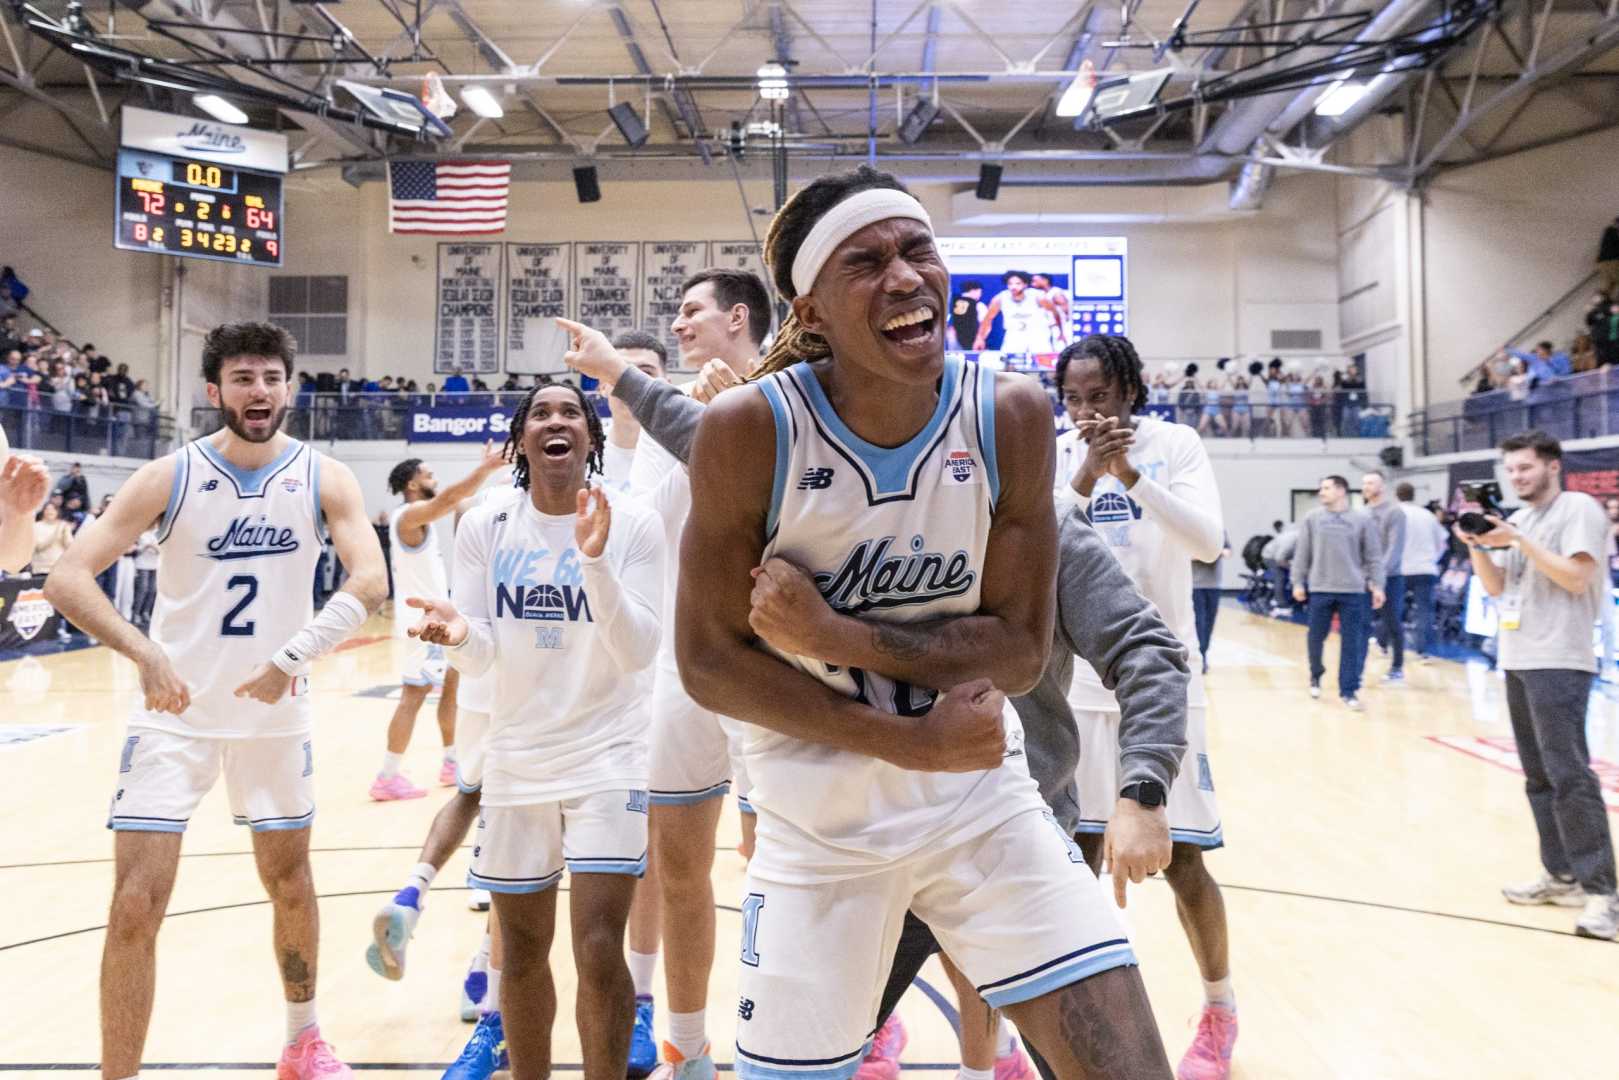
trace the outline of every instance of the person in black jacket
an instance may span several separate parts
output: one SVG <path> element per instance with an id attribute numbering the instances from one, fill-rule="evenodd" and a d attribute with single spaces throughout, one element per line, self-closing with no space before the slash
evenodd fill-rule
<path id="1" fill-rule="evenodd" d="M 1603 230 L 1601 237 L 1597 259 L 1597 267 L 1599 274 L 1599 288 L 1611 299 L 1619 299 L 1619 216 Z"/>

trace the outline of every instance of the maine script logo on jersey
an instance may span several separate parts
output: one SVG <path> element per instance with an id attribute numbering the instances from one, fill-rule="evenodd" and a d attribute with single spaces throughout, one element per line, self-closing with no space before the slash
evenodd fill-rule
<path id="1" fill-rule="evenodd" d="M 976 581 L 976 572 L 970 568 L 970 559 L 967 551 L 959 550 L 950 555 L 926 551 L 923 535 L 918 534 L 912 537 L 909 555 L 889 554 L 896 537 L 862 541 L 853 548 L 836 571 L 815 573 L 814 578 L 816 585 L 831 607 L 840 611 L 855 612 L 920 604 L 967 593 Z"/>
<path id="2" fill-rule="evenodd" d="M 290 554 L 299 550 L 300 544 L 293 528 L 273 525 L 264 515 L 245 515 L 232 520 L 223 532 L 207 541 L 205 556 L 218 561 L 224 561 Z"/>

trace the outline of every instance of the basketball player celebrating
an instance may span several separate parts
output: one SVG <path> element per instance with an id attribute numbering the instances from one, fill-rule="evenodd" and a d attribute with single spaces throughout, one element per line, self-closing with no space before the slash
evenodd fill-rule
<path id="1" fill-rule="evenodd" d="M 1072 305 L 1068 294 L 1063 290 L 1054 286 L 1048 274 L 1034 273 L 1031 277 L 1031 284 L 1034 289 L 1043 294 L 1051 306 L 1054 339 L 1060 345 L 1067 346 L 1069 337 L 1068 330 Z"/>
<path id="2" fill-rule="evenodd" d="M 34 549 L 33 525 L 35 513 L 47 497 L 50 482 L 48 469 L 40 459 L 31 455 L 9 454 L 9 444 L 4 432 L 0 429 L 0 493 L 0 572 L 15 574 L 30 562 Z"/>
<path id="3" fill-rule="evenodd" d="M 1043 294 L 1030 288 L 1030 275 L 1020 271 L 1010 271 L 1003 276 L 1005 288 L 991 301 L 977 332 L 973 347 L 974 351 L 983 350 L 991 326 L 998 314 L 1002 317 L 1004 331 L 999 351 L 1006 354 L 1029 355 L 1051 352 L 1051 324 L 1056 315 L 1055 306 Z"/>
<path id="4" fill-rule="evenodd" d="M 156 938 L 173 884 L 186 820 L 222 772 L 235 820 L 251 826 L 255 862 L 273 908 L 274 948 L 287 1000 L 287 1038 L 277 1071 L 281 1080 L 328 1080 L 350 1074 L 320 1037 L 315 1008 L 318 914 L 308 855 L 313 805 L 308 668 L 362 624 L 387 596 L 387 571 L 357 483 L 347 467 L 278 431 L 287 408 L 294 343 L 284 330 L 266 323 L 217 326 L 204 340 L 203 372 L 210 401 L 222 414 L 225 429 L 142 467 L 126 482 L 105 514 L 86 524 L 47 581 L 46 596 L 67 618 L 138 665 L 145 705 L 132 716 L 108 826 L 116 831 L 114 892 L 104 948 L 101 983 L 102 1074 L 109 1080 L 137 1075 L 154 995 Z M 155 523 L 161 540 L 156 607 L 149 638 L 119 616 L 94 579 Z M 312 615 L 310 582 L 326 529 L 350 576 L 318 615 Z"/>
<path id="5" fill-rule="evenodd" d="M 1059 506 L 1078 504 L 1142 592 L 1156 606 L 1192 657 L 1198 653 L 1192 595 L 1191 562 L 1217 557 L 1223 545 L 1222 510 L 1213 470 L 1198 434 L 1188 426 L 1135 415 L 1147 402 L 1141 362 L 1128 338 L 1092 335 L 1063 350 L 1055 369 L 1063 404 L 1076 428 L 1059 438 L 1059 460 L 1066 462 L 1057 492 Z M 1187 750 L 1176 781 L 1166 794 L 1174 856 L 1165 872 L 1205 984 L 1206 1002 L 1194 1042 L 1177 1069 L 1180 1080 L 1226 1078 L 1238 1027 L 1228 959 L 1228 931 L 1221 891 L 1203 863 L 1202 851 L 1223 845 L 1207 752 L 1207 695 L 1199 665 L 1193 665 L 1187 707 Z M 1131 801 L 1150 806 L 1165 803 L 1166 793 L 1156 781 L 1119 785 L 1119 705 L 1094 667 L 1076 664 L 1071 698 L 1084 752 L 1079 769 L 1080 843 L 1093 869 L 1099 867 L 1109 817 L 1098 812 Z"/>
<path id="6" fill-rule="evenodd" d="M 676 567 L 666 574 L 661 645 L 655 670 L 651 709 L 650 772 L 652 854 L 661 900 L 669 1034 L 662 1051 L 673 1080 L 714 1080 L 715 1069 L 706 1028 L 706 1007 L 715 948 L 715 900 L 711 878 L 720 810 L 734 772 L 727 735 L 717 714 L 690 699 L 675 665 L 674 647 Z M 710 381 L 721 385 L 734 373 L 747 374 L 757 363 L 758 351 L 771 326 L 770 298 L 761 279 L 745 271 L 709 268 L 684 282 L 680 312 L 672 324 L 683 368 L 703 368 Z M 642 442 L 632 468 L 632 493 L 661 517 L 667 550 L 677 550 L 690 507 L 690 484 L 676 457 L 654 441 Z M 578 344 L 583 325 L 559 320 Z"/>
<path id="7" fill-rule="evenodd" d="M 604 436 L 596 414 L 576 386 L 546 383 L 531 391 L 513 415 L 511 446 L 517 482 L 530 496 L 508 509 L 485 505 L 468 513 L 457 536 L 452 603 L 413 596 L 406 602 L 425 613 L 413 634 L 450 648 L 449 661 L 471 677 L 495 670 L 495 704 L 487 741 L 481 817 L 469 883 L 492 891 L 505 947 L 502 1011 L 485 1017 L 485 1025 L 505 1031 L 515 1078 L 544 1077 L 551 1068 L 550 1033 L 557 1005 L 548 960 L 556 913 L 556 886 L 565 865 L 572 875 L 569 911 L 579 980 L 576 1013 L 587 1079 L 620 1080 L 625 1074 L 635 1001 L 623 941 L 635 881 L 644 869 L 647 849 L 646 730 L 635 673 L 652 663 L 657 646 L 663 550 L 656 519 L 626 502 L 611 509 L 601 488 L 586 489 L 589 473 L 599 473 Z"/>
<path id="8" fill-rule="evenodd" d="M 479 464 L 464 478 L 439 490 L 434 472 L 417 457 L 401 461 L 389 472 L 389 490 L 405 500 L 388 515 L 394 596 L 394 635 L 404 641 L 400 699 L 389 725 L 383 767 L 370 788 L 370 798 L 379 801 L 420 798 L 427 793 L 411 784 L 399 769 L 418 714 L 432 686 L 442 687 L 437 716 L 445 754 L 438 781 L 445 786 L 455 783 L 455 727 L 457 675 L 446 671 L 442 649 L 408 637 L 407 628 L 417 620 L 402 601 L 407 596 L 447 597 L 445 561 L 435 523 L 477 492 L 491 474 L 505 465 L 503 451 L 489 441 Z"/>
<path id="9" fill-rule="evenodd" d="M 924 209 L 890 176 L 865 168 L 816 180 L 791 199 L 771 225 L 766 256 L 793 310 L 754 390 L 719 395 L 699 428 L 692 454 L 692 510 L 683 539 L 676 650 L 684 683 L 700 704 L 743 721 L 742 751 L 760 821 L 743 910 L 737 1073 L 746 1080 L 768 1080 L 791 1073 L 845 1080 L 860 1066 L 906 909 L 914 910 L 991 1005 L 1004 1010 L 1062 1077 L 1167 1077 L 1170 1073 L 1132 951 L 1073 843 L 1055 827 L 1022 761 L 1022 734 L 1004 696 L 1035 685 L 1052 640 L 1056 526 L 1050 499 L 1050 410 L 1037 384 L 944 357 L 943 320 L 949 280 Z M 773 620 L 771 592 L 790 592 L 820 612 L 815 619 Z"/>

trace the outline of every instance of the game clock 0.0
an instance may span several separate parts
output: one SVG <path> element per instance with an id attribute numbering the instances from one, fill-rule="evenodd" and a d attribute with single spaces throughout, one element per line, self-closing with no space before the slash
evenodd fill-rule
<path id="1" fill-rule="evenodd" d="M 278 267 L 282 265 L 282 177 L 193 159 L 125 149 L 118 154 L 116 248 Z"/>

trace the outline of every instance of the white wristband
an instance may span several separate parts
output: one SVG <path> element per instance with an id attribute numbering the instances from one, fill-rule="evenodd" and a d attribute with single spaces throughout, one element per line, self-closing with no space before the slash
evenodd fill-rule
<path id="1" fill-rule="evenodd" d="M 271 662 L 286 674 L 295 674 L 299 668 L 329 652 L 363 624 L 367 617 L 367 611 L 357 598 L 346 592 L 338 592 L 331 597 L 320 613 L 273 654 Z"/>

